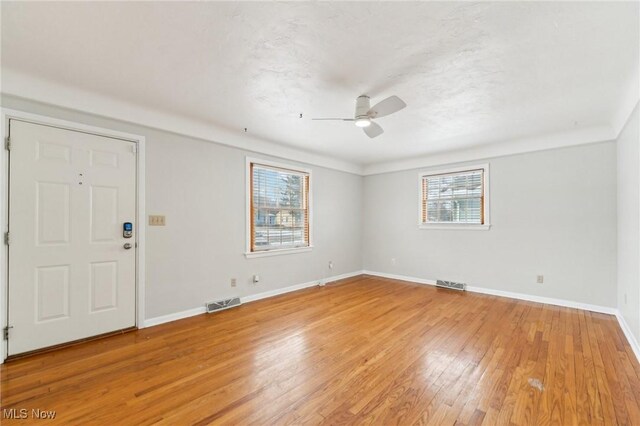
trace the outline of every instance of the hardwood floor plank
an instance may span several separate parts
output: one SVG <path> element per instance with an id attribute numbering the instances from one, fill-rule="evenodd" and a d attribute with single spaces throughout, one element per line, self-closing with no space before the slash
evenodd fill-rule
<path id="1" fill-rule="evenodd" d="M 595 342 L 592 343 L 591 336 L 589 335 L 588 326 L 589 316 L 587 312 L 579 312 L 580 322 L 580 328 L 583 339 L 583 346 L 584 354 L 583 358 L 584 368 L 584 378 L 589 400 L 589 406 L 591 414 L 591 424 L 604 424 L 604 412 L 601 401 L 600 392 L 598 388 L 598 383 L 596 369 L 594 361 L 593 349 Z"/>
<path id="2" fill-rule="evenodd" d="M 616 320 L 612 316 L 485 295 L 449 291 L 427 286 L 361 275 L 323 288 L 311 288 L 247 304 L 212 315 L 202 315 L 9 362 L 0 367 L 0 409 L 56 410 L 56 424 L 260 424 L 383 424 L 504 425 L 563 424 L 640 424 L 640 367 Z M 2 419 L 3 424 L 28 423 L 33 419 Z"/>
<path id="3" fill-rule="evenodd" d="M 597 317 L 591 313 L 587 313 L 588 317 L 592 320 L 587 322 L 587 329 L 592 348 L 593 360 L 595 369 L 597 385 L 605 424 L 626 424 L 623 419 L 616 419 L 616 410 L 618 414 L 624 416 L 624 411 L 620 406 L 619 402 L 614 400 L 613 394 L 610 388 L 610 384 L 607 377 L 599 340 L 596 333 Z"/>

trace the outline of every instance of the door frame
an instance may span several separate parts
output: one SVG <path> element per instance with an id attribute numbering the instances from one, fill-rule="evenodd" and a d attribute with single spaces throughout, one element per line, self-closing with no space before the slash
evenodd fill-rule
<path id="1" fill-rule="evenodd" d="M 0 219 L 0 226 L 3 238 L 8 229 L 9 207 L 9 155 L 4 145 L 9 134 L 9 120 L 12 119 L 74 131 L 82 132 L 136 143 L 136 222 L 138 226 L 136 234 L 136 242 L 137 246 L 135 263 L 136 273 L 136 328 L 144 328 L 145 310 L 145 234 L 146 227 L 145 198 L 145 140 L 144 136 L 103 128 L 7 108 L 0 108 L 0 132 L 2 136 L 2 144 L 0 158 Z M 7 324 L 9 311 L 8 300 L 8 246 L 1 240 L 0 249 L 0 326 L 3 331 Z M 0 340 L 0 364 L 4 363 L 8 353 L 8 341 Z"/>

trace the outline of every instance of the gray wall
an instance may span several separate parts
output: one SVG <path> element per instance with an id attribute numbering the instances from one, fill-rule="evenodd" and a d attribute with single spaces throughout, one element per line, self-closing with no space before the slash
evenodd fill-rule
<path id="1" fill-rule="evenodd" d="M 364 270 L 433 280 L 444 279 L 459 281 L 485 288 L 567 300 L 616 308 L 616 142 L 603 143 L 490 159 L 490 212 L 492 227 L 487 231 L 418 229 L 418 169 L 365 177 L 364 186 Z M 544 274 L 544 284 L 536 284 L 537 274 Z"/>
<path id="2" fill-rule="evenodd" d="M 146 136 L 146 214 L 166 214 L 167 227 L 146 227 L 146 318 L 152 318 L 202 306 L 203 302 L 233 295 L 245 296 L 361 270 L 361 255 L 362 177 L 314 166 L 305 166 L 312 169 L 313 203 L 313 250 L 309 252 L 251 259 L 245 257 L 245 155 L 263 159 L 268 157 L 217 144 L 130 124 L 4 96 L 1 105 L 9 108 Z M 261 276 L 260 284 L 253 285 L 250 278 L 254 273 Z M 229 286 L 232 276 L 239 280 L 236 289 Z M 331 259 L 335 268 L 329 271 L 328 264 Z"/>
<path id="3" fill-rule="evenodd" d="M 617 142 L 618 198 L 618 307 L 625 320 L 638 341 L 640 341 L 640 147 L 640 111 L 637 104 L 635 109 L 620 135 Z"/>

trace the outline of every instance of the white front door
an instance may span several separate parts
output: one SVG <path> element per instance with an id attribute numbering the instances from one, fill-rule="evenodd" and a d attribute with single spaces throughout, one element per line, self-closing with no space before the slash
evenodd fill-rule
<path id="1" fill-rule="evenodd" d="M 8 323 L 9 327 L 8 356 L 135 326 L 136 298 L 135 274 L 136 262 L 136 162 L 135 143 L 127 141 L 19 121 L 11 119 L 9 124 L 11 145 L 9 156 L 9 226 Z M 123 222 L 132 222 L 133 238 L 123 238 Z"/>

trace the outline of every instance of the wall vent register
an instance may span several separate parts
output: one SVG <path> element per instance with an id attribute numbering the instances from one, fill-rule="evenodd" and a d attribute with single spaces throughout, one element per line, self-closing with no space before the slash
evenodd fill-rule
<path id="1" fill-rule="evenodd" d="M 205 305 L 206 311 L 208 313 L 216 312 L 222 310 L 228 309 L 237 306 L 241 305 L 241 300 L 237 296 L 233 298 L 220 300 L 211 302 L 207 302 Z"/>

